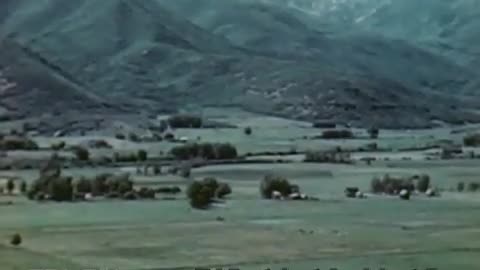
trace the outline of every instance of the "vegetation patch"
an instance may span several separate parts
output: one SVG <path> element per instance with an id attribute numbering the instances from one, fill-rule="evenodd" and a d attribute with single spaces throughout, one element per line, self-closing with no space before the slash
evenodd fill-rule
<path id="1" fill-rule="evenodd" d="M 188 187 L 186 192 L 191 206 L 197 209 L 207 209 L 210 205 L 215 199 L 224 199 L 228 195 L 232 193 L 232 189 L 228 184 L 224 183 L 218 182 L 216 178 L 211 177 L 207 177 L 201 181 L 195 181 L 191 183 Z"/>

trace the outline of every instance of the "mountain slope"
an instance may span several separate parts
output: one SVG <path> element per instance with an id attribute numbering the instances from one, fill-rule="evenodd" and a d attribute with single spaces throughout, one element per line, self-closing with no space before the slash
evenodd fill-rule
<path id="1" fill-rule="evenodd" d="M 240 5 L 230 2 L 218 6 L 217 12 L 206 17 L 209 1 L 203 1 L 187 12 L 181 5 L 186 1 L 164 1 L 118 0 L 101 1 L 91 0 L 66 1 L 60 0 L 44 0 L 40 2 L 21 0 L 0 3 L 0 10 L 8 4 L 9 13 L 0 14 L 2 22 L 1 30 L 43 59 L 48 59 L 49 65 L 73 76 L 71 80 L 89 84 L 85 87 L 115 103 L 139 112 L 170 112 L 187 105 L 241 106 L 253 111 L 309 120 L 330 119 L 358 126 L 376 125 L 390 128 L 431 126 L 434 119 L 455 123 L 466 121 L 478 121 L 479 117 L 468 110 L 477 105 L 475 100 L 466 101 L 447 93 L 446 89 L 462 87 L 467 81 L 464 69 L 440 57 L 406 43 L 371 35 L 331 36 L 314 29 L 311 24 L 299 19 L 297 14 L 273 5 L 251 4 Z M 259 31 L 246 31 L 253 28 Z"/>
<path id="2" fill-rule="evenodd" d="M 48 62 L 27 49 L 6 38 L 0 38 L 0 108 L 3 108 L 3 115 L 26 116 L 39 115 L 45 113 L 51 113 L 58 114 L 67 111 L 76 111 L 78 112 L 88 110 L 92 112 L 99 111 L 108 112 L 113 107 L 99 97 L 91 93 L 80 84 L 53 66 L 49 66 Z"/>

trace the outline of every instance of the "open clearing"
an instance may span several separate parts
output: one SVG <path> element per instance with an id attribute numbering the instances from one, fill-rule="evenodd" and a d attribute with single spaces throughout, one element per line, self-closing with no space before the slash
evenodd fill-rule
<path id="1" fill-rule="evenodd" d="M 19 197 L 0 196 L 0 202 L 13 201 L 13 205 L 0 205 L 0 269 L 38 269 L 45 268 L 81 270 L 87 267 L 124 270 L 190 268 L 204 266 L 233 266 L 242 269 L 258 269 L 287 267 L 291 269 L 362 269 L 366 267 L 405 270 L 433 267 L 441 269 L 477 270 L 480 264 L 480 196 L 473 193 L 460 193 L 449 191 L 460 182 L 478 181 L 480 160 L 425 160 L 422 152 L 380 153 L 392 159 L 378 161 L 369 166 L 359 162 L 355 165 L 309 164 L 298 162 L 266 165 L 256 164 L 211 166 L 193 170 L 193 178 L 213 176 L 232 185 L 233 193 L 225 205 L 216 205 L 208 211 L 192 210 L 182 194 L 177 196 L 177 200 L 88 202 L 82 203 L 35 203 Z M 311 141 L 293 139 L 320 132 L 295 122 L 238 118 L 254 128 L 254 135 L 246 138 L 240 129 L 220 130 L 182 130 L 186 135 L 231 142 L 245 152 L 252 151 L 287 150 L 291 147 L 310 149 L 323 145 L 366 144 L 371 140 L 331 141 Z M 372 177 L 386 174 L 397 175 L 429 174 L 435 187 L 445 190 L 439 198 L 427 198 L 421 195 L 415 196 L 409 201 L 402 201 L 396 197 L 370 196 L 364 200 L 344 198 L 345 186 L 357 186 L 363 190 L 368 190 Z M 260 199 L 259 184 L 264 175 L 271 172 L 286 176 L 292 183 L 300 185 L 303 192 L 318 197 L 320 201 L 269 201 Z M 382 133 L 378 143 L 413 146 L 422 141 L 459 138 L 442 129 L 437 131 L 389 132 Z M 175 183 L 184 190 L 186 181 L 175 176 L 135 177 L 140 185 L 162 185 Z M 65 169 L 64 174 L 77 175 L 92 175 L 100 172 L 119 171 L 123 168 Z M 16 175 L 30 181 L 38 176 L 36 170 L 2 172 L 2 175 Z M 23 236 L 24 243 L 15 249 L 8 244 L 9 236 L 17 232 Z M 147 147 L 152 153 L 166 146 L 156 147 Z M 225 221 L 216 221 L 217 216 L 225 217 Z M 356 159 L 373 153 L 361 153 Z M 405 155 L 413 160 L 401 160 Z"/>

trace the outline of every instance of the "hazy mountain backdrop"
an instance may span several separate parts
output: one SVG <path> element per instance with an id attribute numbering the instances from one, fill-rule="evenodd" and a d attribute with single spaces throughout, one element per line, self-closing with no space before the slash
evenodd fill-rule
<path id="1" fill-rule="evenodd" d="M 0 46 L 0 113 L 27 116 L 53 112 L 93 110 L 100 113 L 148 113 L 173 112 L 188 105 L 240 106 L 248 110 L 307 120 L 329 119 L 359 126 L 377 125 L 395 128 L 430 126 L 438 120 L 453 123 L 480 120 L 477 110 L 480 104 L 478 96 L 480 84 L 479 76 L 480 50 L 476 44 L 480 37 L 480 1 L 471 0 L 198 0 L 2 0 L 0 4 L 0 30 L 3 37 Z"/>

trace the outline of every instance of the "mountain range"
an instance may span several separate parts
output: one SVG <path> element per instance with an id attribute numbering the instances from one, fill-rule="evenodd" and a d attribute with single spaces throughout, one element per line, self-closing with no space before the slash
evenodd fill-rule
<path id="1" fill-rule="evenodd" d="M 228 1 L 216 0 L 110 0 L 106 1 L 86 0 L 69 1 L 57 0 L 9 0 L 0 2 L 0 114 L 28 117 L 44 113 L 80 112 L 88 109 L 98 113 L 171 113 L 188 106 L 238 106 L 250 111 L 311 121 L 330 120 L 363 127 L 375 125 L 384 128 L 409 128 L 430 127 L 440 122 L 452 123 L 479 122 L 478 71 L 474 68 L 480 62 L 474 41 L 477 36 L 476 0 L 433 1 L 393 0 L 263 0 L 259 1 L 247 0 Z"/>

